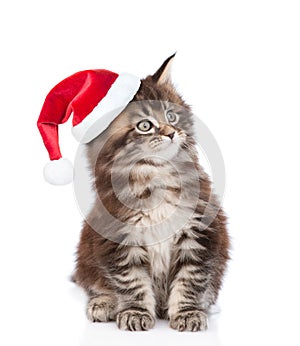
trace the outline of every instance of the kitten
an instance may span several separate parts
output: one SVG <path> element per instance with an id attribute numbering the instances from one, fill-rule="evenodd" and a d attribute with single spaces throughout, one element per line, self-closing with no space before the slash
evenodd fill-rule
<path id="1" fill-rule="evenodd" d="M 135 97 L 127 107 L 111 124 L 109 128 L 86 146 L 87 153 L 97 195 L 94 205 L 84 224 L 77 253 L 77 262 L 74 279 L 88 294 L 87 316 L 93 322 L 116 321 L 119 328 L 125 330 L 148 330 L 154 326 L 155 317 L 169 320 L 171 327 L 180 331 L 197 331 L 207 329 L 207 314 L 210 306 L 217 300 L 228 258 L 229 239 L 226 229 L 226 218 L 212 190 L 210 180 L 199 164 L 193 136 L 193 113 L 175 90 L 170 80 L 170 66 L 174 56 L 170 56 L 155 74 L 144 79 Z"/>

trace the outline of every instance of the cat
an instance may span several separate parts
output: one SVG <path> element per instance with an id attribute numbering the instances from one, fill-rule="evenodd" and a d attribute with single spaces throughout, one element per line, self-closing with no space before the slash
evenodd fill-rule
<path id="1" fill-rule="evenodd" d="M 217 299 L 229 258 L 229 238 L 227 230 L 227 219 L 212 189 L 210 179 L 199 163 L 194 139 L 193 116 L 191 109 L 176 91 L 171 81 L 170 70 L 174 55 L 167 59 L 155 73 L 142 80 L 140 88 L 134 98 L 106 130 L 85 147 L 97 197 L 91 210 L 84 223 L 77 251 L 76 266 L 73 278 L 76 283 L 85 289 L 88 295 L 87 318 L 94 322 L 115 321 L 120 329 L 133 331 L 148 330 L 154 326 L 155 318 L 168 319 L 171 328 L 181 331 L 201 331 L 207 329 L 209 308 Z"/>

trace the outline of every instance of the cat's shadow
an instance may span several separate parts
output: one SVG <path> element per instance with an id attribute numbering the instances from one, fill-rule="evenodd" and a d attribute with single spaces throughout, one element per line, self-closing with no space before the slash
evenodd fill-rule
<path id="1" fill-rule="evenodd" d="M 222 346 L 218 335 L 217 326 L 217 319 L 214 315 L 210 320 L 209 330 L 205 332 L 179 332 L 171 329 L 168 325 L 168 321 L 160 320 L 156 321 L 155 328 L 145 332 L 131 332 L 119 330 L 114 322 L 106 323 L 89 323 L 87 322 L 85 330 L 80 341 L 80 346 L 94 346 L 106 343 L 109 345 L 117 346 L 122 345 L 141 345 L 143 346 L 150 345 L 154 346 L 159 345 L 168 345 L 177 346 L 190 345 L 213 346 Z"/>
<path id="2" fill-rule="evenodd" d="M 187 345 L 216 346 L 221 346 L 221 342 L 218 335 L 218 322 L 219 318 L 217 310 L 209 316 L 209 329 L 205 332 L 179 332 L 174 330 L 169 327 L 168 321 L 162 320 L 157 320 L 154 328 L 146 332 L 134 332 L 122 331 L 118 329 L 115 322 L 103 323 L 92 323 L 86 320 L 86 326 L 80 340 L 79 346 L 97 346 L 101 345 L 117 346 L 121 345 L 126 346 L 140 345 L 142 346 L 153 345 L 151 346 L 162 345 L 183 346 Z M 85 304 L 86 297 L 81 289 L 73 285 L 69 292 L 76 301 Z"/>

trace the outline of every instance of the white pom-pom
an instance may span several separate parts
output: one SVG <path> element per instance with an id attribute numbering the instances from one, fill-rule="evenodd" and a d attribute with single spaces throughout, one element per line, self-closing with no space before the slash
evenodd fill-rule
<path id="1" fill-rule="evenodd" d="M 45 165 L 44 170 L 44 176 L 45 180 L 51 184 L 56 185 L 65 185 L 73 181 L 73 168 L 72 164 L 68 159 L 62 158 L 60 159 L 51 161 L 47 164 Z"/>

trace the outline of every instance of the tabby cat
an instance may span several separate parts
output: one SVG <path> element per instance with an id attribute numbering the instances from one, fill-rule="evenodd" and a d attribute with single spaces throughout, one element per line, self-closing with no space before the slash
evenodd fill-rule
<path id="1" fill-rule="evenodd" d="M 86 145 L 86 151 L 97 195 L 93 207 L 85 220 L 77 253 L 77 263 L 73 280 L 88 293 L 87 316 L 93 322 L 115 321 L 120 329 L 133 331 L 148 330 L 154 326 L 155 318 L 169 319 L 171 327 L 179 331 L 197 331 L 207 329 L 207 317 L 210 306 L 216 302 L 228 260 L 229 239 L 226 228 L 226 218 L 212 189 L 210 180 L 198 161 L 193 131 L 193 115 L 190 108 L 176 91 L 170 79 L 170 67 L 174 56 L 170 56 L 155 74 L 142 80 L 140 88 L 132 101 L 102 134 Z"/>

